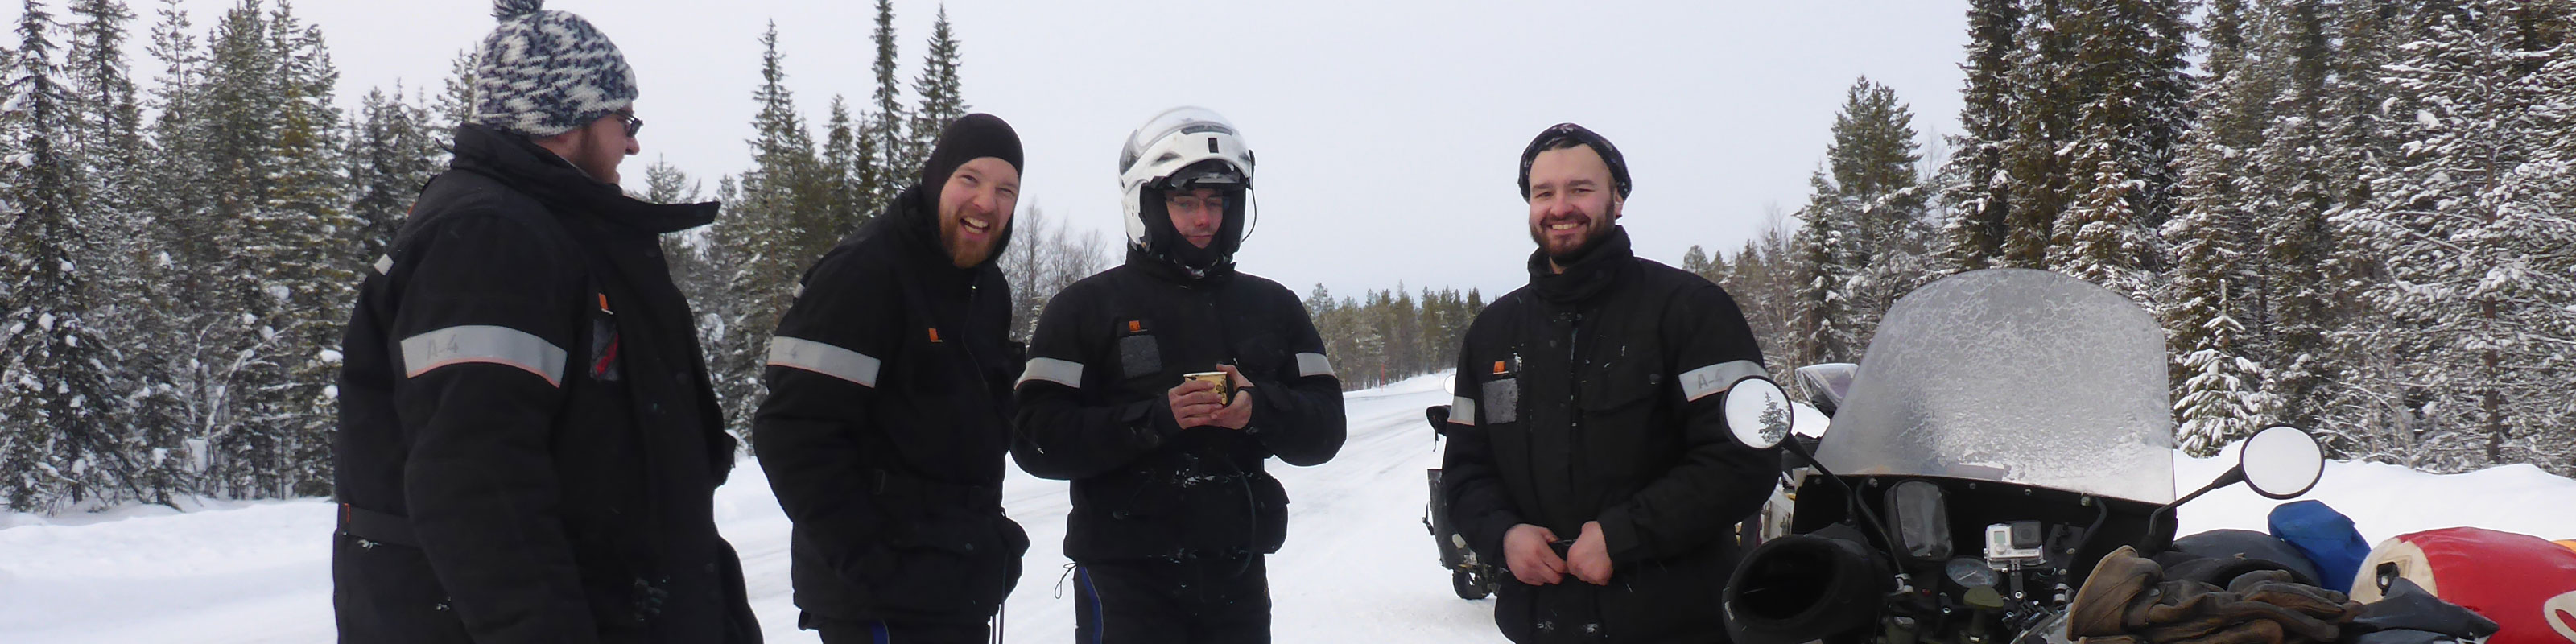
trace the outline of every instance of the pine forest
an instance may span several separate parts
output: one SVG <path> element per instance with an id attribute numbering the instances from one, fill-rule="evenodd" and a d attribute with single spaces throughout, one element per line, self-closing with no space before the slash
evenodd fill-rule
<path id="1" fill-rule="evenodd" d="M 2169 337 L 2177 445 L 2198 455 L 2276 423 L 2318 430 L 2336 455 L 2444 472 L 2521 462 L 2576 476 L 2576 227 L 2576 0 L 1970 0 L 1959 134 L 1925 138 L 1901 96 L 1864 77 L 1849 86 L 1806 200 L 1741 247 L 1694 248 L 1673 263 L 1724 286 L 1746 313 L 1774 370 L 1862 359 L 1879 317 L 1908 291 L 1947 274 L 1990 267 L 2040 268 L 2085 279 L 2132 298 L 2160 316 Z M 474 61 L 466 49 L 439 87 L 374 87 L 347 109 L 322 35 L 284 0 L 244 0 L 219 15 L 188 15 L 175 0 L 27 0 L 0 47 L 0 505 L 13 512 L 56 512 L 202 497 L 248 499 L 328 496 L 340 338 L 365 267 L 391 241 L 420 186 L 446 166 L 448 133 L 471 116 Z M 901 69 L 891 0 L 875 2 L 873 94 L 825 101 L 818 124 L 798 102 L 772 26 L 758 61 L 749 169 L 707 181 L 664 161 L 647 164 L 636 196 L 654 202 L 723 201 L 718 224 L 664 240 L 675 278 L 691 301 L 730 428 L 743 433 L 759 398 L 758 362 L 800 272 L 909 183 L 942 126 L 971 110 L 961 79 L 966 43 L 941 10 L 915 68 Z M 1449 367 L 1467 324 L 1493 294 L 1398 285 L 1349 297 L 1315 286 L 1305 301 L 1347 386 L 1365 388 Z M 1123 259 L 1123 240 L 1079 231 L 1027 206 L 1002 262 L 1014 285 L 1015 333 L 1024 336 L 1049 295 Z"/>

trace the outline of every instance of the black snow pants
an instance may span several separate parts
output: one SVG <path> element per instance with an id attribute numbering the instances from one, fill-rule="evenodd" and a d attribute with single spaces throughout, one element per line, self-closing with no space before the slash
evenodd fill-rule
<path id="1" fill-rule="evenodd" d="M 1209 557 L 1179 560 L 1148 559 L 1080 564 L 1076 572 L 1077 644 L 1245 644 L 1270 642 L 1270 603 L 1263 555 L 1251 555 L 1247 558 Z"/>

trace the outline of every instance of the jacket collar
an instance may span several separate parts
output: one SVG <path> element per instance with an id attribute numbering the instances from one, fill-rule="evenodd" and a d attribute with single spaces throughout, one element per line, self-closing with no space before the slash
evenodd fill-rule
<path id="1" fill-rule="evenodd" d="M 561 157 L 521 136 L 470 124 L 457 128 L 452 168 L 485 175 L 539 201 L 557 213 L 586 213 L 608 223 L 643 233 L 664 234 L 711 224 L 720 210 L 717 202 L 685 204 L 651 204 L 629 197 L 619 187 L 592 178 Z"/>
<path id="2" fill-rule="evenodd" d="M 1231 259 L 1219 261 L 1204 269 L 1191 270 L 1174 261 L 1153 255 L 1131 244 L 1128 250 L 1127 265 L 1157 279 L 1185 286 L 1214 286 L 1226 283 L 1236 274 L 1235 264 Z"/>
<path id="3" fill-rule="evenodd" d="M 1561 305 L 1579 304 L 1593 298 L 1613 286 L 1624 269 L 1635 265 L 1631 241 L 1624 228 L 1614 225 L 1612 232 L 1582 256 L 1578 258 L 1561 273 L 1554 271 L 1544 250 L 1534 251 L 1528 262 L 1531 286 L 1546 300 Z"/>

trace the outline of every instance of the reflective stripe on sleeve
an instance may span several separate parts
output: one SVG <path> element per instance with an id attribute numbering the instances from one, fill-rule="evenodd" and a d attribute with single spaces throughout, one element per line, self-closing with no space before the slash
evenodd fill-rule
<path id="1" fill-rule="evenodd" d="M 1084 368 L 1083 364 L 1059 359 L 1039 357 L 1030 359 L 1023 374 L 1014 384 L 1015 388 L 1032 380 L 1042 380 L 1062 385 L 1069 388 L 1079 389 Z"/>
<path id="2" fill-rule="evenodd" d="M 876 387 L 881 366 L 879 359 L 841 347 L 821 342 L 778 335 L 772 339 L 766 364 L 803 370 L 844 380 L 870 388 Z"/>
<path id="3" fill-rule="evenodd" d="M 1309 352 L 1295 354 L 1295 358 L 1299 368 L 1301 377 L 1328 376 L 1335 375 L 1329 360 L 1323 354 Z"/>
<path id="4" fill-rule="evenodd" d="M 1447 422 L 1458 424 L 1472 426 L 1476 425 L 1476 402 L 1463 397 L 1453 397 Z"/>
<path id="5" fill-rule="evenodd" d="M 381 255 L 370 265 L 378 274 L 389 275 L 394 263 L 392 259 L 389 255 Z"/>
<path id="6" fill-rule="evenodd" d="M 1681 375 L 1681 382 L 1687 400 L 1692 401 L 1724 391 L 1737 381 L 1745 377 L 1756 376 L 1768 377 L 1768 372 L 1758 362 L 1740 360 L 1706 366 L 1686 372 Z"/>
<path id="7" fill-rule="evenodd" d="M 507 327 L 483 325 L 467 325 L 441 329 L 406 338 L 400 342 L 407 377 L 417 377 L 424 373 L 445 366 L 468 363 L 486 363 L 515 367 L 540 376 L 551 384 L 559 387 L 567 356 L 565 351 L 538 336 Z"/>

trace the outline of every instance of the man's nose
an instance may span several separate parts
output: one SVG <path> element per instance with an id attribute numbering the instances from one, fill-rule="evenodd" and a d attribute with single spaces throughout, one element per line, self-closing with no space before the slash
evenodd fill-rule
<path id="1" fill-rule="evenodd" d="M 989 215 L 997 211 L 998 195 L 993 189 L 977 190 L 970 202 L 980 213 Z"/>

